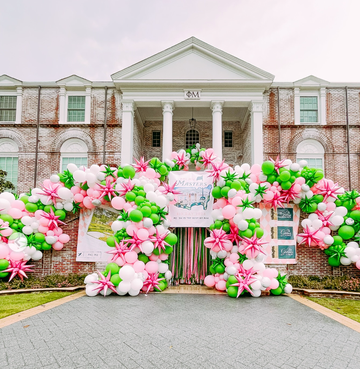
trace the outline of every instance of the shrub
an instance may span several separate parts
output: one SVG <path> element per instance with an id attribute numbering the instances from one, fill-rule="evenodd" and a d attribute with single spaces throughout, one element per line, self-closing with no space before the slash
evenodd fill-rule
<path id="1" fill-rule="evenodd" d="M 289 282 L 292 286 L 296 288 L 315 289 L 319 290 L 324 289 L 332 290 L 360 292 L 360 278 L 356 278 L 347 276 L 326 276 L 322 277 L 316 276 L 301 276 L 293 275 L 288 277 Z"/>

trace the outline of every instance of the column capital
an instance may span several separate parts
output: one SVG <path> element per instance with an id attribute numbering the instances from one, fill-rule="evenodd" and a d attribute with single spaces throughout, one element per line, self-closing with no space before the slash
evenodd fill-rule
<path id="1" fill-rule="evenodd" d="M 211 106 L 210 104 L 213 113 L 218 112 L 222 113 L 222 107 L 224 103 L 224 101 L 211 101 Z"/>
<path id="2" fill-rule="evenodd" d="M 133 100 L 123 100 L 122 103 L 122 111 L 125 112 L 129 112 L 134 113 L 135 108 L 135 104 Z"/>
<path id="3" fill-rule="evenodd" d="M 251 101 L 249 108 L 251 112 L 263 112 L 263 102 L 261 101 Z"/>
<path id="4" fill-rule="evenodd" d="M 171 113 L 172 115 L 174 108 L 175 110 L 174 102 L 175 101 L 161 101 L 162 106 L 162 110 L 163 114 L 166 113 Z"/>

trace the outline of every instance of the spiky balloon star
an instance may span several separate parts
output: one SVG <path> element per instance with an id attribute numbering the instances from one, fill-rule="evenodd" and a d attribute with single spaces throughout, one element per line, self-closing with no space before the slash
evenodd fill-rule
<path id="1" fill-rule="evenodd" d="M 27 261 L 21 261 L 23 260 L 18 261 L 10 260 L 10 266 L 6 269 L 2 271 L 3 273 L 10 272 L 11 274 L 10 278 L 9 279 L 9 283 L 15 276 L 19 276 L 22 281 L 23 281 L 23 277 L 28 278 L 25 272 L 32 272 L 31 267 L 35 266 L 33 265 L 26 265 Z"/>
<path id="2" fill-rule="evenodd" d="M 42 185 L 43 192 L 39 192 L 38 194 L 43 196 L 47 196 L 47 201 L 48 203 L 50 199 L 53 203 L 55 205 L 58 198 L 60 198 L 59 194 L 58 196 L 58 191 L 61 186 L 60 185 L 60 184 L 49 183 L 48 185 Z"/>
<path id="3" fill-rule="evenodd" d="M 256 281 L 258 280 L 253 276 L 253 272 L 252 267 L 251 269 L 246 271 L 244 269 L 243 271 L 236 274 L 235 277 L 237 281 L 237 282 L 230 285 L 231 286 L 238 287 L 237 296 L 236 295 L 237 298 L 241 295 L 244 290 L 248 291 L 251 294 L 253 294 L 252 289 L 251 291 L 250 285 Z"/>
<path id="4" fill-rule="evenodd" d="M 100 278 L 99 280 L 93 282 L 91 283 L 98 284 L 98 287 L 93 290 L 97 290 L 98 292 L 103 291 L 104 291 L 104 296 L 105 298 L 108 288 L 110 288 L 113 292 L 117 293 L 117 292 L 114 285 L 110 280 L 111 276 L 111 271 L 110 269 L 106 277 L 100 272 L 98 270 L 97 272 Z"/>
<path id="5" fill-rule="evenodd" d="M 216 163 L 217 162 L 212 162 L 212 168 L 213 169 L 205 171 L 209 173 L 209 177 L 213 177 L 213 182 L 217 181 L 220 179 L 220 175 L 222 171 L 228 168 L 228 166 L 229 165 L 225 164 L 225 158 L 223 161 Z"/>
<path id="6" fill-rule="evenodd" d="M 217 158 L 212 151 L 206 150 L 203 152 L 203 156 L 200 158 L 199 162 L 203 165 L 204 169 L 206 169 L 212 165 L 212 164 L 216 159 Z"/>
<path id="7" fill-rule="evenodd" d="M 279 154 L 276 159 L 277 160 L 274 160 L 271 158 L 268 159 L 274 164 L 274 168 L 279 176 L 279 169 L 286 166 L 285 161 L 285 159 L 281 160 L 279 160 Z"/>
<path id="8" fill-rule="evenodd" d="M 207 237 L 204 241 L 204 245 L 209 248 L 213 249 L 217 247 L 221 250 L 225 250 L 229 247 L 227 247 L 231 241 L 230 242 L 229 237 L 226 233 L 222 228 L 218 229 L 215 229 L 210 231 L 210 237 Z"/>
<path id="9" fill-rule="evenodd" d="M 242 242 L 240 246 L 239 247 L 239 251 L 243 254 L 247 254 L 249 251 L 250 255 L 250 258 L 254 258 L 258 256 L 260 252 L 261 253 L 265 255 L 266 255 L 265 251 L 263 249 L 262 245 L 269 243 L 266 241 L 262 241 L 262 239 L 257 238 L 255 233 L 255 235 L 250 238 L 244 237 L 242 237 Z"/>
<path id="10" fill-rule="evenodd" d="M 331 181 L 329 180 L 323 179 L 318 183 L 316 187 L 321 195 L 323 195 L 324 199 L 323 198 L 324 203 L 328 198 L 332 198 L 337 199 L 337 196 L 342 193 L 341 188 L 337 183 L 335 184 Z"/>
<path id="11" fill-rule="evenodd" d="M 152 236 L 149 237 L 149 240 L 154 243 L 154 248 L 158 248 L 159 252 L 162 252 L 162 250 L 165 250 L 166 246 L 170 246 L 165 240 L 166 236 L 170 233 L 169 231 L 165 232 L 162 234 L 159 233 L 158 229 L 156 229 L 156 234 Z"/>
<path id="12" fill-rule="evenodd" d="M 157 278 L 159 277 L 159 273 L 149 273 L 148 277 L 147 278 L 144 282 L 143 286 L 146 288 L 147 287 L 146 295 L 147 293 L 148 295 L 149 291 L 158 290 L 159 292 L 163 292 L 162 291 L 159 287 L 160 281 L 164 280 L 164 278 Z"/>
<path id="13" fill-rule="evenodd" d="M 171 186 L 166 183 L 167 182 L 162 182 L 162 185 L 164 188 L 161 192 L 166 195 L 166 194 L 171 193 L 175 195 L 177 194 L 181 194 L 181 191 L 179 191 L 175 190 L 176 182 L 172 185 Z"/>
<path id="14" fill-rule="evenodd" d="M 306 243 L 310 248 L 311 244 L 312 243 L 317 243 L 322 240 L 317 236 L 316 235 L 319 231 L 320 229 L 315 230 L 311 230 L 307 225 L 304 229 L 304 233 L 298 234 L 298 238 L 299 237 L 303 239 L 299 242 L 299 245 Z"/>
<path id="15" fill-rule="evenodd" d="M 49 230 L 57 229 L 59 228 L 59 224 L 66 225 L 65 223 L 60 220 L 59 221 L 60 216 L 56 216 L 52 208 L 50 206 L 50 213 L 48 213 L 44 211 L 42 211 L 41 216 L 49 221 L 47 227 L 48 225 Z"/>
<path id="16" fill-rule="evenodd" d="M 150 160 L 146 161 L 144 161 L 144 157 L 140 157 L 142 158 L 138 161 L 138 160 L 134 158 L 134 159 L 136 163 L 137 164 L 133 164 L 133 166 L 136 172 L 146 172 L 146 171 L 148 167 L 148 163 L 149 165 Z"/>
<path id="17" fill-rule="evenodd" d="M 128 243 L 126 240 L 121 240 L 119 244 L 116 240 L 115 238 L 115 249 L 108 251 L 107 252 L 107 253 L 112 255 L 111 261 L 115 261 L 117 258 L 121 258 L 121 259 L 125 264 L 126 262 L 125 256 L 128 252 L 132 251 L 127 247 Z"/>
<path id="18" fill-rule="evenodd" d="M 177 153 L 176 157 L 175 158 L 176 163 L 174 164 L 177 164 L 180 170 L 182 169 L 187 170 L 188 168 L 189 158 L 187 157 L 185 152 L 180 152 L 182 153 Z"/>
<path id="19" fill-rule="evenodd" d="M 115 189 L 116 184 L 115 182 L 111 182 L 111 180 L 108 176 L 106 179 L 106 185 L 98 184 L 99 188 L 100 186 L 99 192 L 101 192 L 101 194 L 99 198 L 100 199 L 106 196 L 108 196 L 111 201 L 112 197 L 117 197 L 117 195 Z"/>
<path id="20" fill-rule="evenodd" d="M 132 191 L 134 187 L 134 183 L 133 185 L 130 178 L 127 183 L 121 183 L 121 185 L 122 189 L 118 190 L 119 195 L 121 196 L 125 196 L 127 193 L 128 192 Z"/>

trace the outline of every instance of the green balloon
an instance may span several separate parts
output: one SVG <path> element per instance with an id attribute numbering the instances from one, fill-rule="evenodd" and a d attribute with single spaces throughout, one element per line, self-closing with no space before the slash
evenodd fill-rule
<path id="1" fill-rule="evenodd" d="M 50 213 L 51 209 L 52 209 L 54 213 L 55 211 L 56 210 L 54 206 L 50 205 L 45 205 L 43 210 L 48 213 Z"/>
<path id="2" fill-rule="evenodd" d="M 144 217 L 148 217 L 152 214 L 151 209 L 151 208 L 147 206 L 144 206 L 140 208 L 140 210 L 142 213 Z"/>
<path id="3" fill-rule="evenodd" d="M 116 241 L 115 237 L 111 236 L 107 238 L 106 241 L 107 245 L 111 247 L 115 247 L 115 241 Z"/>
<path id="4" fill-rule="evenodd" d="M 271 184 L 272 184 L 276 181 L 277 177 L 274 175 L 269 175 L 267 179 L 267 181 Z"/>
<path id="5" fill-rule="evenodd" d="M 212 264 L 209 268 L 210 273 L 214 275 L 216 272 L 215 273 L 215 269 Z"/>
<path id="6" fill-rule="evenodd" d="M 228 279 L 229 285 L 237 283 L 237 280 L 235 276 L 231 275 L 230 275 Z"/>
<path id="7" fill-rule="evenodd" d="M 225 232 L 229 232 L 230 230 L 230 224 L 228 223 L 224 223 L 223 225 L 223 229 Z"/>
<path id="8" fill-rule="evenodd" d="M 228 296 L 234 298 L 238 297 L 237 296 L 238 291 L 238 287 L 233 286 L 229 286 L 227 290 Z"/>
<path id="9" fill-rule="evenodd" d="M 106 271 L 108 272 L 111 271 L 111 275 L 115 275 L 115 274 L 119 273 L 120 268 L 118 264 L 114 263 L 108 263 L 106 267 Z"/>
<path id="10" fill-rule="evenodd" d="M 161 291 L 165 290 L 167 287 L 167 282 L 165 280 L 161 280 L 163 281 L 160 281 L 158 286 Z"/>
<path id="11" fill-rule="evenodd" d="M 113 286 L 118 286 L 122 280 L 119 275 L 120 274 L 115 274 L 111 276 L 110 281 L 115 285 Z"/>
<path id="12" fill-rule="evenodd" d="M 19 199 L 19 200 L 23 202 L 25 204 L 29 203 L 28 202 L 28 200 L 29 196 L 25 196 L 27 195 L 23 196 Z"/>
<path id="13" fill-rule="evenodd" d="M 270 290 L 270 292 L 274 295 L 281 295 L 283 293 L 283 289 L 279 286 L 278 288 Z"/>
<path id="14" fill-rule="evenodd" d="M 215 268 L 215 272 L 221 274 L 223 274 L 225 271 L 225 266 L 221 264 L 218 264 Z"/>
<path id="15" fill-rule="evenodd" d="M 130 178 L 132 179 L 135 175 L 135 170 L 132 166 L 128 165 L 129 166 L 125 166 L 122 171 L 122 174 L 124 178 Z"/>
<path id="16" fill-rule="evenodd" d="M 356 221 L 360 221 L 360 212 L 359 210 L 355 210 L 351 212 L 349 216 Z"/>
<path id="17" fill-rule="evenodd" d="M 345 240 L 351 239 L 355 235 L 355 231 L 353 227 L 346 225 L 342 226 L 341 226 L 338 231 L 339 236 L 343 238 Z"/>
<path id="18" fill-rule="evenodd" d="M 173 247 L 171 246 L 165 246 L 165 252 L 164 250 L 165 254 L 169 254 L 168 255 L 172 253 L 173 251 Z"/>
<path id="19" fill-rule="evenodd" d="M 0 278 L 5 278 L 10 274 L 8 272 L 0 272 Z"/>
<path id="20" fill-rule="evenodd" d="M 265 161 L 262 165 L 262 171 L 265 175 L 269 175 L 270 174 L 274 171 L 275 167 L 273 163 L 270 161 Z"/>
<path id="21" fill-rule="evenodd" d="M 176 244 L 177 242 L 177 237 L 174 233 L 170 233 L 165 237 L 164 241 L 168 243 L 168 244 L 172 246 Z"/>
<path id="22" fill-rule="evenodd" d="M 142 196 L 137 196 L 135 200 L 135 204 L 139 206 L 141 204 L 145 201 L 145 198 Z"/>
<path id="23" fill-rule="evenodd" d="M 216 220 L 214 224 L 214 228 L 216 229 L 220 229 L 223 225 L 222 221 L 218 220 Z"/>
<path id="24" fill-rule="evenodd" d="M 45 235 L 41 233 L 37 232 L 39 233 L 35 233 L 34 236 L 34 240 L 39 243 L 41 243 L 45 241 Z"/>
<path id="25" fill-rule="evenodd" d="M 250 229 L 249 228 L 244 231 L 241 231 L 239 232 L 241 237 L 251 238 L 252 237 L 254 232 Z"/>
<path id="26" fill-rule="evenodd" d="M 4 270 L 8 268 L 9 264 L 10 264 L 8 260 L 4 259 L 0 259 L 0 270 Z"/>
<path id="27" fill-rule="evenodd" d="M 159 173 L 162 175 L 166 175 L 168 172 L 168 171 L 165 165 L 162 165 L 159 169 Z"/>
<path id="28" fill-rule="evenodd" d="M 27 204 L 26 202 L 25 209 L 30 213 L 35 213 L 38 209 L 37 205 L 33 203 L 28 202 Z"/>
<path id="29" fill-rule="evenodd" d="M 55 215 L 60 217 L 59 219 L 62 221 L 64 221 L 66 217 L 66 211 L 65 211 L 61 209 L 62 210 L 57 210 L 55 211 Z"/>
<path id="30" fill-rule="evenodd" d="M 255 230 L 256 236 L 257 238 L 261 238 L 264 234 L 264 230 L 261 228 L 256 228 Z"/>
<path id="31" fill-rule="evenodd" d="M 127 201 L 131 202 L 135 200 L 136 198 L 136 194 L 134 192 L 130 191 L 126 193 L 125 198 Z"/>
<path id="32" fill-rule="evenodd" d="M 4 222 L 8 222 L 10 227 L 13 224 L 14 220 L 10 215 L 6 214 L 1 214 L 0 216 L 0 220 L 1 218 Z"/>
<path id="33" fill-rule="evenodd" d="M 221 192 L 221 187 L 217 186 L 215 186 L 212 191 L 212 196 L 217 199 L 220 199 L 222 197 Z"/>
<path id="34" fill-rule="evenodd" d="M 290 172 L 286 170 L 284 171 L 282 171 L 279 176 L 279 177 L 282 182 L 286 182 L 289 181 L 289 180 L 291 176 Z"/>
<path id="35" fill-rule="evenodd" d="M 333 236 L 334 241 L 333 244 L 334 246 L 339 245 L 343 243 L 343 241 L 342 237 L 341 237 L 337 235 L 335 236 Z"/>
<path id="36" fill-rule="evenodd" d="M 160 219 L 158 215 L 156 214 L 151 214 L 150 219 L 152 219 L 153 223 L 153 224 L 157 224 L 158 223 Z"/>
<path id="37" fill-rule="evenodd" d="M 291 188 L 292 184 L 290 181 L 284 181 L 286 182 L 282 182 L 280 185 L 283 190 L 289 190 Z"/>
<path id="38" fill-rule="evenodd" d="M 144 254 L 138 254 L 138 260 L 139 260 L 145 263 L 145 264 L 149 261 L 149 257 Z"/>
<path id="39" fill-rule="evenodd" d="M 226 186 L 225 186 L 221 189 L 221 193 L 222 197 L 227 197 L 228 193 L 230 189 L 230 187 Z"/>
<path id="40" fill-rule="evenodd" d="M 130 217 L 131 221 L 138 223 L 139 222 L 143 219 L 143 215 L 141 211 L 136 209 L 130 212 Z"/>
<path id="41" fill-rule="evenodd" d="M 52 246 L 46 242 L 44 241 L 41 245 L 41 249 L 47 251 L 45 250 L 50 250 Z"/>
<path id="42" fill-rule="evenodd" d="M 242 188 L 241 183 L 237 181 L 233 181 L 231 184 L 231 189 L 236 189 L 234 190 L 238 191 Z"/>
<path id="43" fill-rule="evenodd" d="M 339 267 L 340 265 L 340 260 L 336 257 L 330 257 L 328 260 L 329 265 L 333 267 Z"/>

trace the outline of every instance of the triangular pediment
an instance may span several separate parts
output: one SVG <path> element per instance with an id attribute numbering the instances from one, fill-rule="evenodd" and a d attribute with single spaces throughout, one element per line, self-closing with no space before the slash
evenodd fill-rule
<path id="1" fill-rule="evenodd" d="M 22 81 L 19 80 L 9 76 L 5 74 L 4 74 L 0 76 L 0 86 L 3 87 L 15 87 L 20 86 L 22 85 Z"/>
<path id="2" fill-rule="evenodd" d="M 194 37 L 192 37 L 174 46 L 120 71 L 112 75 L 113 81 L 130 80 L 225 80 L 273 80 L 273 75 L 258 68 L 212 46 Z"/>
<path id="3" fill-rule="evenodd" d="M 328 85 L 329 83 L 328 81 L 324 80 L 312 75 L 309 75 L 309 76 L 294 82 L 294 86 L 299 87 L 319 87 Z"/>
<path id="4" fill-rule="evenodd" d="M 92 82 L 75 74 L 59 80 L 55 82 L 60 86 L 73 87 L 81 87 L 90 86 Z"/>

